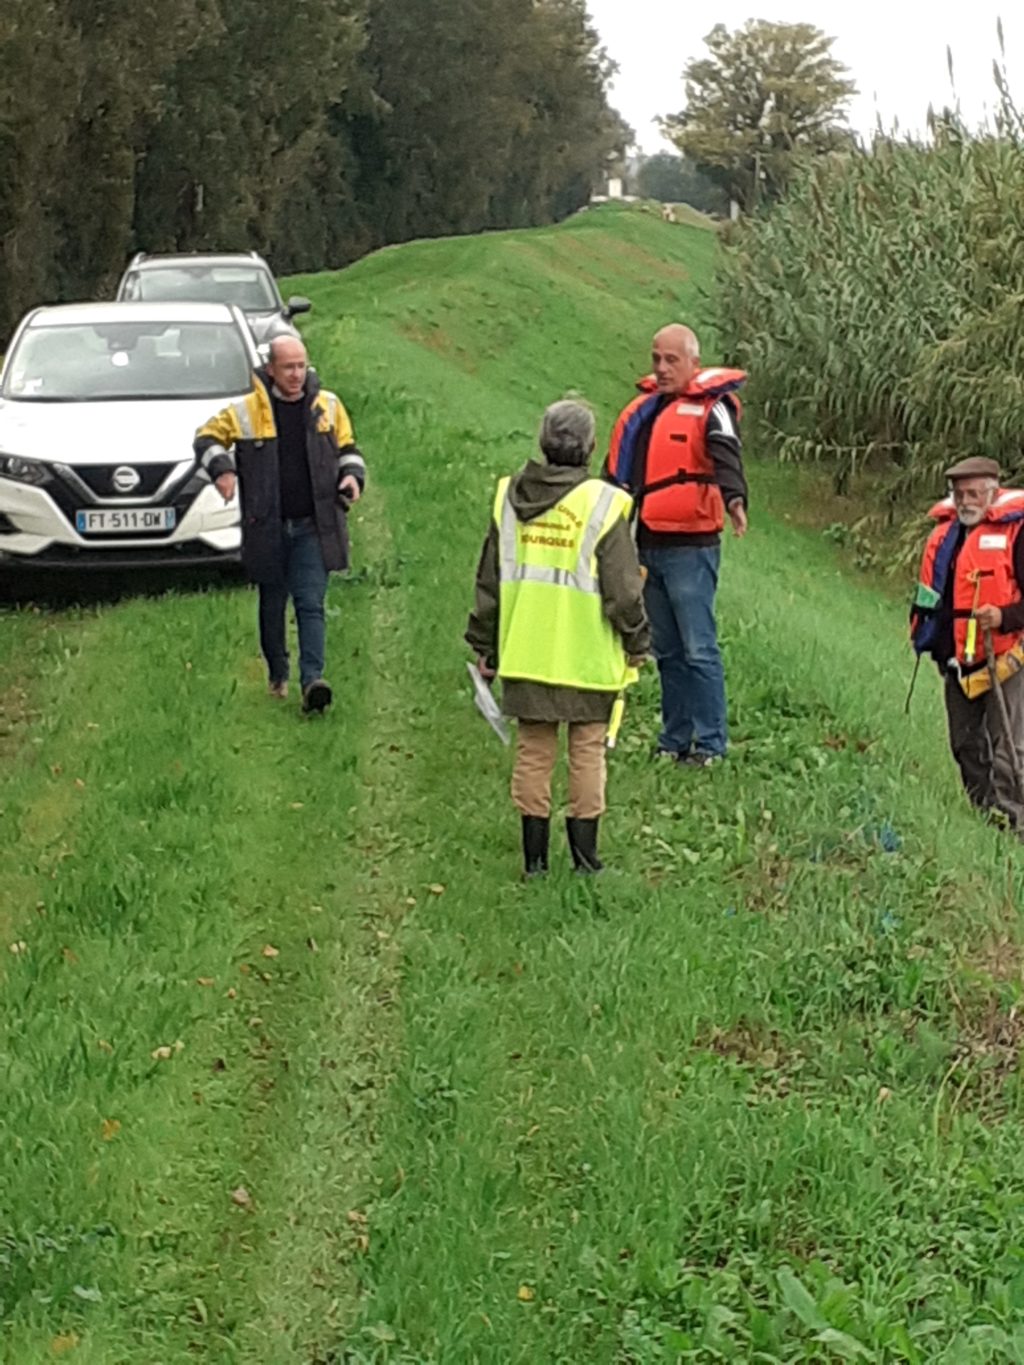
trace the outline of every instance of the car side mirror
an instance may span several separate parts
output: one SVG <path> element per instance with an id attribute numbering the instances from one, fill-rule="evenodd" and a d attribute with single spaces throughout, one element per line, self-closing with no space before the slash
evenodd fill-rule
<path id="1" fill-rule="evenodd" d="M 286 306 L 286 313 L 289 318 L 298 315 L 308 313 L 312 307 L 312 303 L 308 298 L 301 296 L 293 296 L 288 299 Z"/>

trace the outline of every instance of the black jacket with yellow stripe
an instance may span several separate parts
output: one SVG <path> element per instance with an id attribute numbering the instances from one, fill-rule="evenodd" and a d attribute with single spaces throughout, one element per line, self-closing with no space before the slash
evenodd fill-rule
<path id="1" fill-rule="evenodd" d="M 242 559 L 249 576 L 258 583 L 280 582 L 284 566 L 277 431 L 274 423 L 270 375 L 262 368 L 254 373 L 252 392 L 215 415 L 198 430 L 193 449 L 212 480 L 227 472 L 238 472 L 242 522 Z M 307 455 L 313 493 L 315 521 L 327 569 L 346 569 L 348 562 L 348 538 L 345 512 L 337 502 L 338 485 L 349 474 L 365 485 L 365 463 L 357 448 L 349 415 L 336 395 L 321 388 L 315 372 L 308 372 L 304 401 L 307 413 Z"/>

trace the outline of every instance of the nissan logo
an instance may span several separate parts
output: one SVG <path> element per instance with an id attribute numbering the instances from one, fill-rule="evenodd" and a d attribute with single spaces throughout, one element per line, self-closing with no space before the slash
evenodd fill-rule
<path id="1" fill-rule="evenodd" d="M 126 466 L 120 466 L 115 469 L 112 476 L 112 484 L 115 491 L 124 494 L 128 494 L 134 491 L 141 482 L 141 477 L 136 469 Z"/>

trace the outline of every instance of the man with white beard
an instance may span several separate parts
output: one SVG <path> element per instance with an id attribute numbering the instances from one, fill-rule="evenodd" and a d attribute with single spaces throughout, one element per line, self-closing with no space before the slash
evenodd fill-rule
<path id="1" fill-rule="evenodd" d="M 911 636 L 917 655 L 930 654 L 943 675 L 950 744 L 969 799 L 980 809 L 1001 811 L 1015 830 L 1024 833 L 1024 795 L 1021 788 L 1019 748 L 1024 735 L 1024 554 L 1024 491 L 1000 488 L 1000 468 L 993 459 L 971 456 L 946 471 L 950 494 L 930 511 L 936 523 L 925 546 L 917 592 L 911 610 Z M 1006 710 L 1001 709 L 988 660 L 988 641 L 993 647 L 996 675 Z"/>

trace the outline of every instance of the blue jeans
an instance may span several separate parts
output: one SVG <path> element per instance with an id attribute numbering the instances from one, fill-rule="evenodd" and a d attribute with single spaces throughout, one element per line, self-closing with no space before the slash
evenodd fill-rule
<path id="1" fill-rule="evenodd" d="M 720 546 L 705 547 L 670 547 L 641 550 L 640 559 L 646 568 L 645 603 L 652 630 L 653 648 L 660 674 L 662 697 L 662 730 L 658 747 L 684 755 L 692 750 L 701 755 L 724 755 L 728 744 L 724 674 L 717 638 L 714 605 L 720 562 Z"/>
<path id="2" fill-rule="evenodd" d="M 259 584 L 259 622 L 261 649 L 266 660 L 270 683 L 285 682 L 289 676 L 289 657 L 286 641 L 286 609 L 289 595 L 293 601 L 298 631 L 300 658 L 300 680 L 303 687 L 323 676 L 325 645 L 325 617 L 324 602 L 328 578 L 318 534 L 312 517 L 283 522 L 284 570 L 282 583 Z"/>

